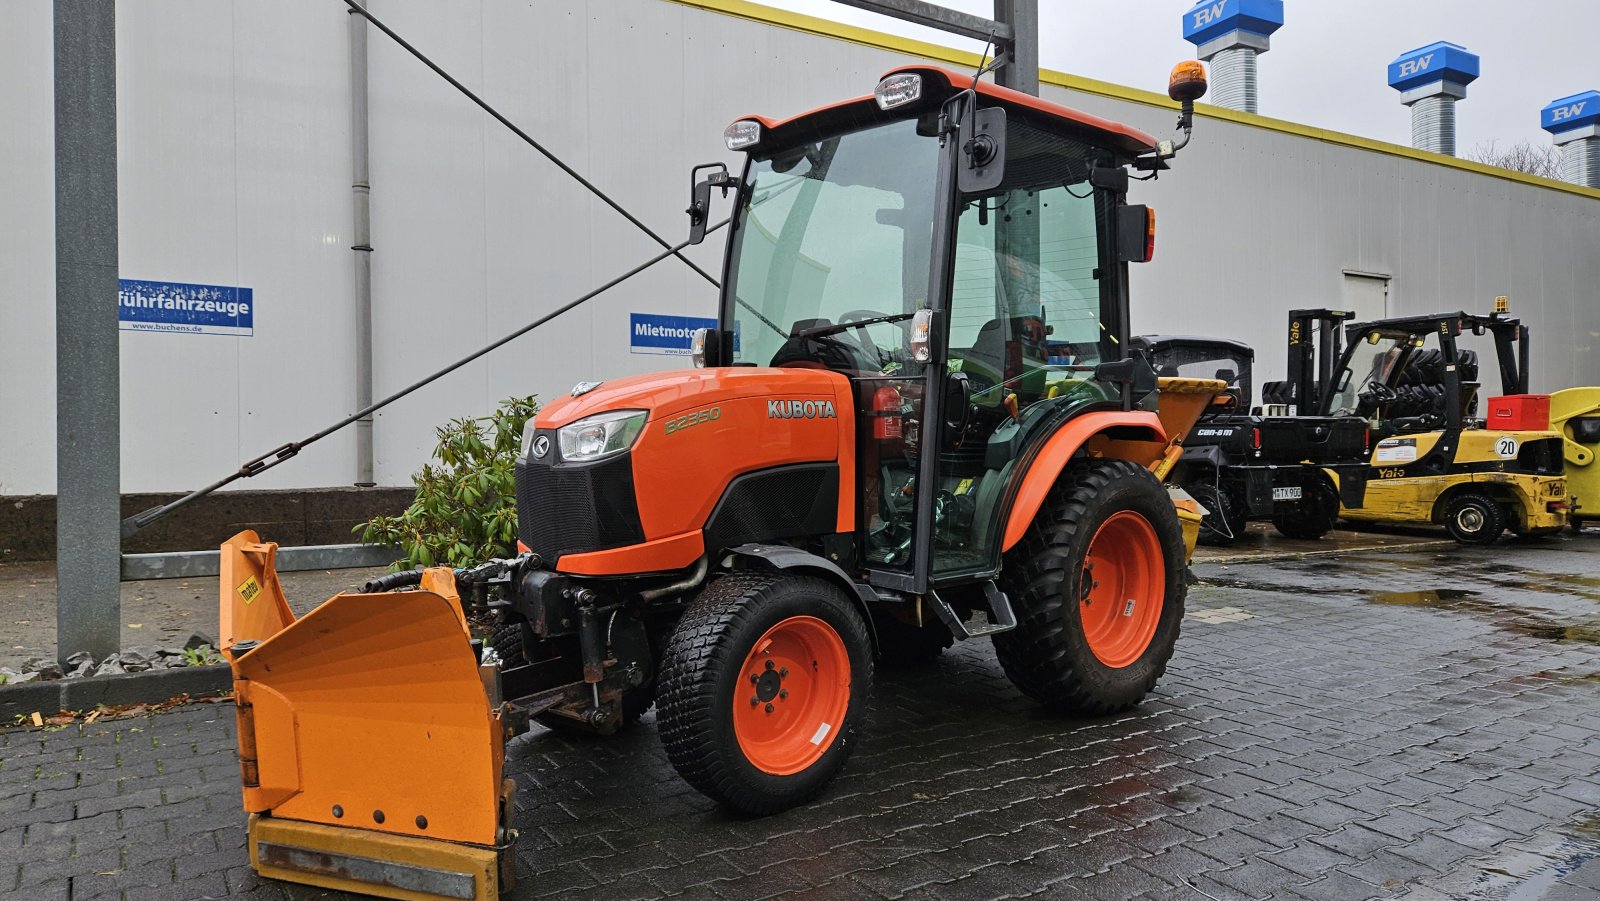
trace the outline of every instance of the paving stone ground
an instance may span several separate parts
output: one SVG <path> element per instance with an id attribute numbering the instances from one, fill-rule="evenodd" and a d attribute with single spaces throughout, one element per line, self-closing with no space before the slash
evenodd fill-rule
<path id="1" fill-rule="evenodd" d="M 517 898 L 760 898 L 787 894 L 823 898 L 1251 898 L 1600 898 L 1600 538 L 1567 537 L 1542 543 L 1227 566 L 1200 564 L 1178 653 L 1156 693 L 1135 712 L 1082 722 L 1048 716 L 1010 687 L 986 643 L 957 647 L 929 666 L 880 674 L 866 738 L 842 775 L 816 804 L 753 820 L 724 813 L 676 779 L 661 750 L 652 719 L 615 740 L 577 740 L 539 732 L 512 743 L 507 768 L 520 790 Z M 257 879 L 248 869 L 233 743 L 233 709 L 225 703 L 88 726 L 0 731 L 0 897 L 38 899 L 315 898 L 327 893 Z"/>

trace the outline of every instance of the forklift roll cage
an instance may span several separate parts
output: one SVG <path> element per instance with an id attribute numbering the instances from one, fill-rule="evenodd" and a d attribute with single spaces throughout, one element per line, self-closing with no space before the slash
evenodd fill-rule
<path id="1" fill-rule="evenodd" d="M 1351 365 L 1361 347 L 1387 339 L 1398 342 L 1401 352 L 1381 382 L 1390 389 L 1397 385 L 1415 353 L 1425 346 L 1426 338 L 1431 335 L 1437 338 L 1445 375 L 1442 386 L 1445 392 L 1445 430 L 1458 430 L 1466 426 L 1459 365 L 1463 358 L 1456 338 L 1465 332 L 1492 335 L 1502 395 L 1527 394 L 1529 387 L 1528 353 L 1530 344 L 1530 329 L 1519 320 L 1497 313 L 1484 316 L 1457 311 L 1348 324 L 1345 330 L 1346 346 L 1333 373 L 1337 377 L 1323 379 L 1319 410 L 1322 415 L 1330 415 L 1337 399 L 1355 375 Z"/>

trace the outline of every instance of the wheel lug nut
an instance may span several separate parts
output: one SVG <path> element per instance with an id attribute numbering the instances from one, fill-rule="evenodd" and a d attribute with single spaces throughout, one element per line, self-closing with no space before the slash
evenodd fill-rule
<path id="1" fill-rule="evenodd" d="M 769 714 L 775 711 L 774 705 L 770 703 L 765 705 L 765 712 Z"/>
<path id="2" fill-rule="evenodd" d="M 755 696 L 751 696 L 750 703 L 752 707 L 759 706 L 760 702 L 759 698 Z"/>
<path id="3" fill-rule="evenodd" d="M 786 699 L 789 695 L 788 690 L 780 690 L 779 695 L 780 699 Z"/>
<path id="4" fill-rule="evenodd" d="M 758 684 L 759 680 L 759 676 L 756 674 L 750 674 L 750 682 L 753 684 Z"/>
<path id="5" fill-rule="evenodd" d="M 786 667 L 779 670 L 780 678 L 787 678 L 789 672 Z"/>
<path id="6" fill-rule="evenodd" d="M 765 669 L 769 671 L 774 669 L 775 665 L 773 661 L 767 660 L 765 663 Z"/>

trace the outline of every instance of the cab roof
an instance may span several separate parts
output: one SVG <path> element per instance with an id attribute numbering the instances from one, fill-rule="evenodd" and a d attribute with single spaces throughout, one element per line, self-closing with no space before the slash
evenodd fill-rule
<path id="1" fill-rule="evenodd" d="M 979 80 L 975 89 L 980 97 L 1005 108 L 1034 115 L 1082 136 L 1088 142 L 1106 147 L 1130 157 L 1143 155 L 1156 150 L 1157 139 L 1141 130 L 989 82 Z M 880 111 L 872 93 L 820 107 L 788 118 L 775 118 L 757 115 L 740 117 L 758 122 L 771 137 L 770 144 L 785 145 L 819 131 L 831 130 L 838 125 L 877 119 L 888 120 L 904 116 L 905 108 Z M 954 93 L 972 86 L 973 75 L 927 64 L 914 64 L 891 69 L 881 77 L 904 73 L 915 73 L 924 77 L 923 99 L 910 108 L 924 111 L 937 105 Z M 754 150 L 770 143 L 765 138 Z"/>

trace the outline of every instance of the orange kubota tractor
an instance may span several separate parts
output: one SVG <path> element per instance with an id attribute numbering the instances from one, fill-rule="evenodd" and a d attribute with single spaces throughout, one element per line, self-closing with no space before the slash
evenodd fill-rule
<path id="1" fill-rule="evenodd" d="M 1166 669 L 1182 618 L 1188 545 L 1173 498 L 1161 483 L 1186 432 L 1223 382 L 1157 378 L 1144 359 L 1129 356 L 1128 266 L 1153 254 L 1153 213 L 1126 202 L 1130 171 L 1161 171 L 1179 146 L 1128 127 L 942 69 L 914 65 L 887 73 L 874 92 L 789 119 L 741 118 L 726 130 L 728 146 L 749 156 L 738 177 L 719 165 L 694 188 L 693 235 L 703 237 L 713 188 L 735 195 L 717 327 L 695 335 L 695 368 L 579 385 L 529 423 L 517 469 L 521 555 L 471 569 L 395 573 L 293 619 L 276 582 L 272 546 L 245 532 L 223 547 L 222 629 L 234 672 L 252 863 L 262 875 L 402 897 L 491 897 L 508 879 L 512 792 L 502 773 L 503 742 L 533 718 L 554 728 L 610 733 L 654 706 L 669 760 L 691 785 L 737 811 L 766 814 L 813 799 L 844 764 L 860 737 L 876 659 L 930 656 L 954 641 L 990 636 L 1003 669 L 1025 695 L 1056 711 L 1100 715 L 1138 704 Z M 1190 62 L 1173 71 L 1185 143 L 1205 71 Z M 473 638 L 468 611 L 497 624 L 486 640 Z"/>

